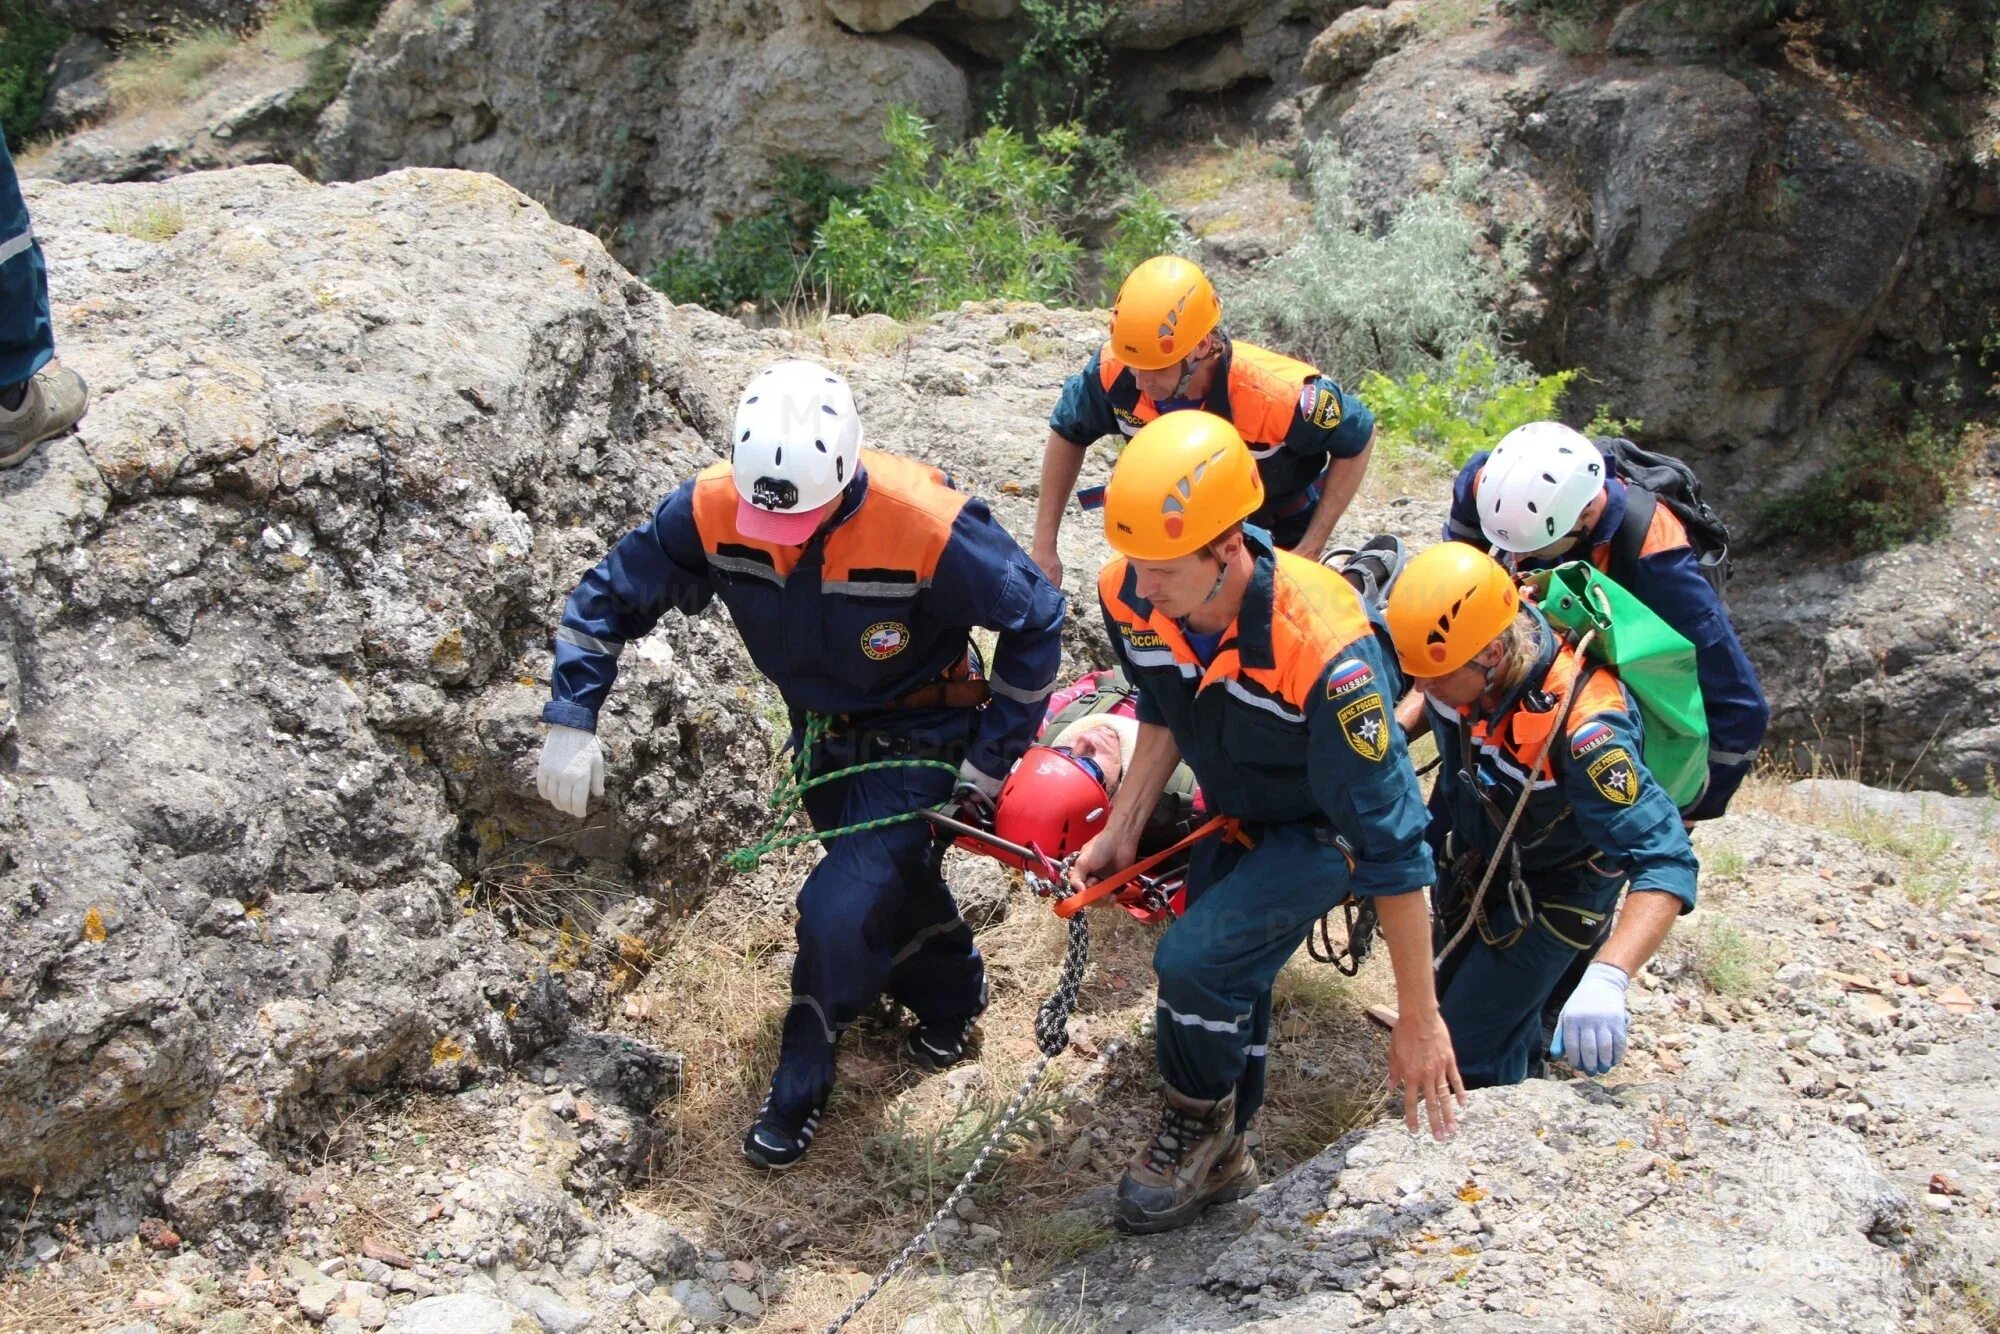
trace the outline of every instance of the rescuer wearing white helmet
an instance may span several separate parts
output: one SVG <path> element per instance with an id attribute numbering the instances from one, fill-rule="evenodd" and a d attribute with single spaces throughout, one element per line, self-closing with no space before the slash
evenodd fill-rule
<path id="1" fill-rule="evenodd" d="M 746 386 L 733 424 L 730 462 L 714 464 L 670 493 L 645 525 L 623 538 L 569 597 L 558 630 L 538 788 L 553 805 L 577 818 L 605 791 L 603 754 L 594 731 L 624 650 L 672 607 L 692 615 L 718 597 L 728 609 L 752 660 L 786 700 L 796 752 L 811 720 L 821 724 L 804 774 L 820 777 L 802 801 L 827 850 L 801 886 L 792 990 L 770 1093 L 743 1140 L 743 1154 L 758 1168 L 789 1167 L 810 1147 L 833 1085 L 835 1050 L 843 1030 L 885 991 L 917 1017 L 903 1048 L 911 1062 L 934 1070 L 960 1061 L 987 994 L 982 959 L 942 877 L 929 825 L 906 817 L 955 795 L 963 803 L 989 802 L 1036 731 L 1059 668 L 1063 599 L 978 500 L 955 490 L 936 468 L 861 447 L 861 421 L 846 383 L 823 366 L 795 361 L 770 366 Z M 982 663 L 968 645 L 974 626 L 999 633 L 991 664 Z"/>

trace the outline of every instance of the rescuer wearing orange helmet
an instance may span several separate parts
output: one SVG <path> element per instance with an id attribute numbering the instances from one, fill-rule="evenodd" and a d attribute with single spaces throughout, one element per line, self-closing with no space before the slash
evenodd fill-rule
<path id="1" fill-rule="evenodd" d="M 1413 557 L 1388 596 L 1385 619 L 1404 672 L 1422 697 L 1442 762 L 1432 797 L 1431 844 L 1440 861 L 1438 913 L 1445 936 L 1436 986 L 1468 1087 L 1518 1083 L 1541 1064 L 1542 1014 L 1573 962 L 1603 939 L 1603 949 L 1562 1004 L 1552 1055 L 1566 1055 L 1586 1074 L 1604 1073 L 1624 1057 L 1629 1024 L 1624 995 L 1629 977 L 1652 956 L 1678 915 L 1694 907 L 1698 866 L 1674 801 L 1645 768 L 1641 716 L 1612 668 L 1587 663 L 1518 592 L 1512 578 L 1492 557 L 1463 542 L 1444 542 Z M 1510 838 L 1502 835 L 1526 788 L 1528 794 Z M 1494 868 L 1483 897 L 1476 886 Z"/>
<path id="2" fill-rule="evenodd" d="M 1255 460 L 1264 492 L 1249 521 L 1271 532 L 1277 545 L 1316 560 L 1361 482 L 1374 440 L 1374 416 L 1356 397 L 1306 363 L 1230 338 L 1221 328 L 1221 308 L 1214 287 L 1195 263 L 1172 255 L 1149 258 L 1127 276 L 1113 306 L 1109 338 L 1080 371 L 1069 378 L 1049 421 L 1031 556 L 1058 586 L 1063 572 L 1055 542 L 1088 445 L 1114 431 L 1130 438 L 1152 420 L 1179 410 L 1205 410 L 1232 422 Z"/>
<path id="3" fill-rule="evenodd" d="M 1127 865 L 1173 768 L 1185 757 L 1211 811 L 1240 820 L 1241 838 L 1198 843 L 1188 872 L 1186 913 L 1163 933 L 1153 959 L 1159 980 L 1156 1053 L 1165 1088 L 1160 1129 L 1132 1162 L 1119 1188 L 1118 1219 L 1129 1230 L 1148 1232 L 1181 1226 L 1211 1203 L 1248 1194 L 1257 1178 L 1243 1135 L 1262 1099 L 1273 979 L 1317 919 L 1352 895 L 1374 897 L 1392 959 L 1403 1016 L 1390 1041 L 1390 1083 L 1404 1092 L 1406 1121 L 1414 1131 L 1423 1104 L 1440 1139 L 1453 1129 L 1462 1089 L 1431 981 L 1429 913 L 1422 890 L 1433 880 L 1423 799 L 1388 707 L 1403 683 L 1380 628 L 1341 574 L 1274 546 L 1268 534 L 1245 523 L 1265 502 L 1260 470 L 1233 424 L 1203 411 L 1161 416 L 1135 434 L 1114 467 L 1103 506 L 1106 537 L 1121 554 L 1099 574 L 1098 594 L 1116 654 L 1138 691 L 1139 735 L 1104 828 L 1081 850 L 1071 876 L 1079 888 Z"/>

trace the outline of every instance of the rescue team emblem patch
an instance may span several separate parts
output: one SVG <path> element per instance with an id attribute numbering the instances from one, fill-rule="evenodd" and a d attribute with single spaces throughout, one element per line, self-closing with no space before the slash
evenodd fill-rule
<path id="1" fill-rule="evenodd" d="M 1299 402 L 1300 417 L 1314 426 L 1324 429 L 1331 429 L 1339 425 L 1343 417 L 1343 409 L 1338 392 L 1315 384 L 1308 384 L 1301 394 Z"/>
<path id="2" fill-rule="evenodd" d="M 907 627 L 901 623 L 885 621 L 870 626 L 864 633 L 861 643 L 862 650 L 868 658 L 879 661 L 893 657 L 907 646 L 909 633 Z"/>
<path id="3" fill-rule="evenodd" d="M 1337 715 L 1344 738 L 1355 752 L 1367 760 L 1378 761 L 1386 755 L 1389 745 L 1388 721 L 1380 693 L 1372 691 L 1343 707 Z"/>
<path id="4" fill-rule="evenodd" d="M 1588 774 L 1597 792 L 1617 806 L 1631 806 L 1638 795 L 1636 770 L 1627 752 L 1621 747 L 1614 747 L 1604 753 L 1589 765 Z"/>
<path id="5" fill-rule="evenodd" d="M 1603 745 L 1612 738 L 1613 732 L 1606 723 L 1594 721 L 1577 730 L 1571 737 L 1572 758 L 1580 758 Z"/>
<path id="6" fill-rule="evenodd" d="M 1149 629 L 1124 629 L 1122 631 L 1126 644 L 1132 649 L 1155 649 L 1167 646 L 1158 633 Z"/>
<path id="7" fill-rule="evenodd" d="M 1366 663 L 1358 659 L 1348 659 L 1336 664 L 1329 674 L 1326 690 L 1327 698 L 1331 699 L 1350 694 L 1372 683 L 1375 675 Z"/>

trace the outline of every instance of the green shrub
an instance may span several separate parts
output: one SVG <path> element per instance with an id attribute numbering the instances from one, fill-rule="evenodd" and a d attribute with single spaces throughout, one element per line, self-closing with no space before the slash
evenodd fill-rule
<path id="1" fill-rule="evenodd" d="M 1454 375 L 1462 353 L 1471 347 L 1499 348 L 1500 331 L 1494 309 L 1503 288 L 1504 273 L 1480 260 L 1478 229 L 1463 208 L 1473 183 L 1470 170 L 1405 204 L 1381 236 L 1365 231 L 1352 204 L 1354 168 L 1323 143 L 1313 150 L 1311 176 L 1314 201 L 1311 231 L 1297 245 L 1224 295 L 1232 330 L 1308 359 L 1347 384 L 1369 369 L 1400 381 L 1421 373 L 1436 380 Z M 1494 374 L 1500 384 L 1520 381 L 1527 369 L 1511 358 L 1496 354 Z"/>
<path id="2" fill-rule="evenodd" d="M 1596 26 L 1619 7 L 1620 0 L 1516 0 L 1512 8 L 1515 13 L 1533 18 L 1550 41 L 1566 54 L 1577 57 L 1598 51 Z"/>
<path id="3" fill-rule="evenodd" d="M 388 0 L 310 0 L 310 10 L 314 25 L 322 31 L 346 30 L 352 32 L 366 33 L 374 28 L 381 12 L 386 6 Z"/>
<path id="4" fill-rule="evenodd" d="M 1855 552 L 1883 550 L 1934 534 L 1965 490 L 1985 435 L 1975 428 L 1951 426 L 1920 416 L 1903 433 L 1879 437 L 1849 437 L 1830 466 L 1800 489 L 1775 500 L 1767 512 L 1767 522 L 1779 533 L 1823 538 L 1833 533 Z"/>
<path id="5" fill-rule="evenodd" d="M 48 66 L 55 52 L 70 35 L 69 27 L 24 0 L 0 0 L 0 126 L 10 147 L 18 150 L 41 114 L 47 91 Z"/>
<path id="6" fill-rule="evenodd" d="M 1126 118 L 1122 102 L 1113 95 L 1110 73 L 1112 54 L 1104 33 L 1113 12 L 1107 0 L 1023 0 L 1017 21 L 1022 34 L 992 86 L 986 109 L 986 123 L 1012 130 L 1036 144 L 1046 132 L 1059 129 L 1075 134 L 1076 182 L 1080 190 L 1114 189 L 1128 177 L 1124 139 Z"/>
<path id="7" fill-rule="evenodd" d="M 1482 343 L 1463 347 L 1443 377 L 1419 370 L 1398 381 L 1373 370 L 1361 378 L 1358 394 L 1376 415 L 1379 436 L 1388 443 L 1423 448 L 1442 455 L 1456 467 L 1479 451 L 1493 447 L 1505 433 L 1529 422 L 1558 419 L 1560 401 L 1578 371 L 1566 370 L 1540 376 L 1498 356 Z"/>
<path id="8" fill-rule="evenodd" d="M 1157 255 L 1180 252 L 1188 245 L 1189 239 L 1181 225 L 1154 191 L 1143 185 L 1135 189 L 1116 220 L 1098 257 L 1103 277 L 1101 288 L 1102 300 L 1108 305 L 1126 275 L 1141 262 Z"/>
<path id="9" fill-rule="evenodd" d="M 646 281 L 676 302 L 698 304 L 725 311 L 745 302 L 780 306 L 812 286 L 810 263 L 814 231 L 835 201 L 850 199 L 859 192 L 838 182 L 821 169 L 796 162 L 781 163 L 774 189 L 776 199 L 769 212 L 729 223 L 720 229 L 708 254 L 685 248 L 672 251 L 647 272 Z"/>
<path id="10" fill-rule="evenodd" d="M 836 306 L 857 313 L 879 311 L 901 319 L 986 297 L 1054 301 L 1072 292 L 1082 247 L 1063 230 L 1072 215 L 1070 184 L 1077 134 L 1059 129 L 1045 132 L 1038 149 L 1013 132 L 995 126 L 959 148 L 939 152 L 932 143 L 930 127 L 911 110 L 895 108 L 884 134 L 891 153 L 878 176 L 853 203 L 834 203 L 817 233 L 816 272 Z"/>

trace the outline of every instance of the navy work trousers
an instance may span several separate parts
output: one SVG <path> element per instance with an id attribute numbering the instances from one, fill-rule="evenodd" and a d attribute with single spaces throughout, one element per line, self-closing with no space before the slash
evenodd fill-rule
<path id="1" fill-rule="evenodd" d="M 833 838 L 800 889 L 792 1002 L 783 1024 L 779 1065 L 773 1088 L 773 1109 L 796 1115 L 823 1102 L 834 1081 L 834 1055 L 840 1034 L 885 991 L 927 1025 L 947 1026 L 968 1020 L 985 1008 L 986 988 L 983 961 L 941 873 L 942 846 L 929 822 L 919 818 Z M 956 767 L 967 753 L 977 716 L 969 709 L 902 714 L 881 729 L 839 731 L 815 750 L 815 775 L 865 762 L 905 758 L 937 759 Z M 929 766 L 897 766 L 852 775 L 809 790 L 804 800 L 815 829 L 828 830 L 940 804 L 950 795 L 954 774 Z"/>
<path id="2" fill-rule="evenodd" d="M 1450 1033 L 1460 1074 L 1468 1088 L 1518 1084 L 1541 1067 L 1547 1039 L 1542 1012 L 1568 998 L 1557 995 L 1573 965 L 1601 944 L 1627 876 L 1621 868 L 1605 875 L 1594 862 L 1568 869 L 1524 874 L 1535 905 L 1530 922 L 1516 935 L 1522 917 L 1506 892 L 1504 865 L 1485 898 L 1486 933 L 1475 926 L 1441 966 L 1436 979 L 1442 1015 Z"/>
<path id="3" fill-rule="evenodd" d="M 1351 882 L 1346 855 L 1306 824 L 1269 826 L 1256 833 L 1254 849 L 1212 838 L 1197 846 L 1191 863 L 1186 912 L 1162 934 L 1153 957 L 1158 980 L 1156 1051 L 1160 1072 L 1166 1083 L 1189 1098 L 1212 1100 L 1237 1091 L 1237 1127 L 1246 1126 L 1264 1099 L 1273 983 L 1281 967 L 1297 950 L 1317 919 L 1347 899 Z"/>
<path id="4" fill-rule="evenodd" d="M 43 254 L 34 239 L 14 165 L 3 139 L 0 135 L 0 388 L 27 382 L 53 358 L 54 349 Z"/>

